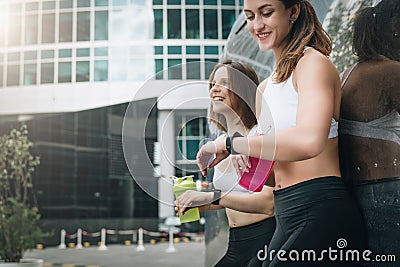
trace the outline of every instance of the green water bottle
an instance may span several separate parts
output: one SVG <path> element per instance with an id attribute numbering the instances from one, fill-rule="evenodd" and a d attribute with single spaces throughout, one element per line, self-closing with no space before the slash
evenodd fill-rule
<path id="1" fill-rule="evenodd" d="M 173 177 L 173 187 L 172 189 L 175 196 L 175 198 L 179 198 L 179 196 L 183 194 L 185 191 L 190 190 L 196 190 L 196 184 L 193 180 L 193 176 L 186 176 L 184 177 L 179 178 L 177 177 Z M 192 208 L 190 209 L 185 211 L 183 215 L 179 210 L 178 213 L 181 223 L 190 222 L 195 221 L 200 219 L 199 209 L 197 208 Z"/>

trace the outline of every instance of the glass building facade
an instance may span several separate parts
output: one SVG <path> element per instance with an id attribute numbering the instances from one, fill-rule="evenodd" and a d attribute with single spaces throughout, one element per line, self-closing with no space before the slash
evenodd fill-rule
<path id="1" fill-rule="evenodd" d="M 111 97 L 122 83 L 128 90 L 147 80 L 151 82 L 166 81 L 207 80 L 213 66 L 205 62 L 218 62 L 231 28 L 242 7 L 238 0 L 27 0 L 0 1 L 0 105 L 9 107 L 0 110 L 0 131 L 5 132 L 23 121 L 27 123 L 31 138 L 35 145 L 35 152 L 41 157 L 41 163 L 34 175 L 34 184 L 40 211 L 44 219 L 69 218 L 158 218 L 159 214 L 157 200 L 149 196 L 137 184 L 133 183 L 123 155 L 121 128 L 129 98 L 124 101 L 98 101 L 99 96 L 87 97 L 87 91 L 99 89 L 101 96 Z M 173 111 L 173 131 L 175 146 L 175 175 L 197 174 L 194 160 L 200 141 L 206 136 L 207 112 L 206 108 Z M 145 140 L 148 154 L 151 159 L 154 144 L 157 140 L 157 130 L 158 111 L 155 107 L 147 118 L 149 130 Z M 141 177 L 157 189 L 157 180 L 152 169 L 140 170 L 141 160 L 138 156 L 134 164 L 140 171 Z M 137 103 L 137 113 L 129 115 L 134 119 L 144 119 L 139 107 L 152 108 L 157 99 L 149 98 Z M 60 98 L 65 98 L 62 107 L 57 104 Z M 18 105 L 9 104 L 15 100 Z M 33 106 L 31 101 L 38 101 Z M 21 105 L 26 108 L 18 109 Z"/>

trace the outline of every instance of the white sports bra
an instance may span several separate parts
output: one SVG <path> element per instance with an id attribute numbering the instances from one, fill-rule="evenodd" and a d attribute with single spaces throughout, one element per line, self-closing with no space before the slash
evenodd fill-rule
<path id="1" fill-rule="evenodd" d="M 296 118 L 298 106 L 298 94 L 293 85 L 292 78 L 293 72 L 286 81 L 279 83 L 275 83 L 272 78 L 273 74 L 271 74 L 268 78 L 265 90 L 264 90 L 259 121 L 262 127 L 265 121 L 271 121 L 271 113 L 276 133 L 277 132 L 292 127 L 296 126 Z M 332 119 L 328 138 L 334 138 L 338 136 L 338 123 L 333 117 Z"/>

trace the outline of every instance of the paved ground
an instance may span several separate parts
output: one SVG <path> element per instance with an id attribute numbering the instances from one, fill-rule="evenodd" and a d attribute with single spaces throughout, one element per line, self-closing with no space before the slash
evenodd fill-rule
<path id="1" fill-rule="evenodd" d="M 170 267 L 204 267 L 205 263 L 205 246 L 204 242 L 175 243 L 174 247 L 177 251 L 173 253 L 167 253 L 168 243 L 145 244 L 145 251 L 136 251 L 137 245 L 107 245 L 108 250 L 102 251 L 95 246 L 80 249 L 72 248 L 63 249 L 53 248 L 48 248 L 41 250 L 36 249 L 27 252 L 23 258 L 39 258 L 44 260 L 44 266 L 78 267 L 80 266 L 93 267 L 97 266 L 104 267 L 151 267 L 155 266 Z"/>

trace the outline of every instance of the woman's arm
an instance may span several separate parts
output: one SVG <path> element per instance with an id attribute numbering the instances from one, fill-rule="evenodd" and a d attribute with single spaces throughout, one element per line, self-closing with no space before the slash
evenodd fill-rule
<path id="1" fill-rule="evenodd" d="M 250 194 L 237 194 L 230 192 L 223 192 L 219 201 L 219 205 L 209 205 L 213 200 L 214 192 L 201 192 L 190 190 L 187 191 L 178 198 L 174 203 L 183 214 L 188 209 L 195 207 L 205 207 L 201 209 L 211 209 L 213 210 L 223 208 L 227 208 L 243 212 L 265 214 L 272 216 L 274 214 L 273 203 L 273 188 L 266 186 L 264 186 L 261 192 Z"/>

